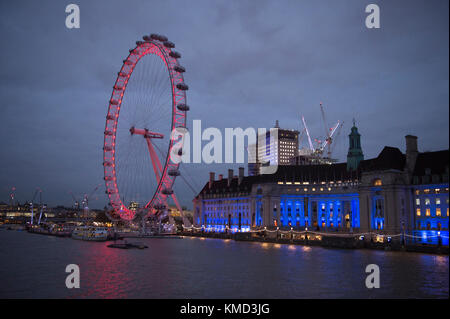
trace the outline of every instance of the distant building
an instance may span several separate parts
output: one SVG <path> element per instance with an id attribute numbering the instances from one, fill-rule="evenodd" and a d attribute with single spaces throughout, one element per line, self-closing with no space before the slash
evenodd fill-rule
<path id="1" fill-rule="evenodd" d="M 168 214 L 173 217 L 182 217 L 180 213 L 180 212 L 176 206 L 169 205 L 168 210 Z M 182 207 L 182 211 L 184 216 L 192 216 L 192 211 L 188 210 L 184 207 Z"/>
<path id="2" fill-rule="evenodd" d="M 337 160 L 315 154 L 311 150 L 306 148 L 303 148 L 298 151 L 298 155 L 291 158 L 290 161 L 290 165 L 315 165 L 328 164 L 332 164 L 337 162 Z"/>
<path id="3" fill-rule="evenodd" d="M 256 158 L 253 163 L 248 163 L 248 171 L 250 176 L 258 175 L 261 166 L 269 165 L 273 166 L 282 165 L 290 165 L 290 160 L 297 155 L 299 146 L 298 139 L 299 132 L 295 130 L 281 129 L 277 120 L 274 128 L 278 130 L 278 138 L 270 134 L 270 131 L 266 132 L 265 136 L 260 135 L 257 140 L 257 144 L 249 145 L 249 152 L 256 152 Z M 264 140 L 265 144 L 258 142 Z"/>
<path id="4" fill-rule="evenodd" d="M 227 228 L 233 231 L 246 231 L 260 227 L 294 229 L 303 229 L 307 228 L 325 231 L 360 232 L 375 232 L 383 234 L 406 234 L 422 237 L 427 241 L 436 240 L 438 232 L 444 236 L 444 241 L 448 244 L 449 198 L 448 193 L 449 151 L 419 153 L 417 147 L 417 137 L 406 135 L 406 155 L 396 148 L 386 146 L 376 158 L 363 161 L 359 133 L 354 125 L 350 137 L 349 153 L 352 162 L 350 166 L 346 163 L 319 165 L 296 165 L 280 166 L 275 174 L 268 175 L 244 176 L 244 169 L 240 167 L 238 177 L 233 177 L 233 171 L 229 169 L 228 178 L 214 179 L 214 173 L 210 173 L 210 179 L 193 201 L 194 205 L 194 225 L 212 231 L 222 231 Z"/>

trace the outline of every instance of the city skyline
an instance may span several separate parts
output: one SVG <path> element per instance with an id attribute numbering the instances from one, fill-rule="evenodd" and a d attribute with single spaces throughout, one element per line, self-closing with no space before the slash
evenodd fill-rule
<path id="1" fill-rule="evenodd" d="M 164 34 L 175 41 L 183 54 L 181 61 L 187 70 L 186 82 L 190 87 L 188 102 L 191 107 L 187 122 L 190 129 L 193 119 L 201 119 L 205 127 L 272 127 L 278 119 L 282 128 L 301 129 L 300 116 L 304 114 L 313 135 L 320 135 L 323 130 L 319 106 L 323 101 L 329 122 L 342 119 L 346 123 L 341 134 L 343 139 L 336 155 L 343 163 L 348 149 L 347 136 L 350 132 L 351 120 L 355 118 L 362 137 L 361 144 L 366 159 L 375 157 L 385 145 L 397 147 L 404 152 L 403 137 L 408 134 L 418 135 L 421 151 L 434 151 L 448 148 L 448 3 L 443 1 L 430 8 L 422 1 L 392 3 L 381 1 L 381 29 L 369 31 L 364 24 L 366 4 L 355 1 L 322 4 L 286 2 L 283 6 L 273 2 L 263 2 L 256 7 L 252 2 L 224 2 L 185 4 L 177 2 L 151 3 L 132 2 L 125 13 L 121 4 L 113 2 L 107 6 L 80 1 L 81 29 L 69 30 L 64 27 L 64 4 L 49 2 L 19 6 L 10 3 L 1 5 L 1 34 L 9 46 L 1 53 L 2 61 L 10 61 L 4 66 L 0 89 L 3 99 L 1 111 L 2 156 L 0 160 L 1 201 L 7 201 L 10 187 L 16 186 L 19 201 L 29 200 L 37 186 L 43 190 L 45 202 L 52 206 L 59 204 L 70 206 L 72 201 L 69 190 L 78 195 L 91 192 L 103 180 L 102 147 L 105 114 L 116 72 L 128 50 L 143 34 L 154 32 Z M 225 174 L 227 168 L 247 165 L 221 165 L 187 164 L 181 169 L 188 169 L 200 189 L 207 180 L 209 170 Z M 182 205 L 190 206 L 194 195 L 180 179 L 176 185 Z M 93 206 L 100 209 L 107 203 L 103 185 Z M 36 13 L 41 10 L 47 12 L 45 20 Z M 119 23 L 131 19 L 136 22 L 132 25 Z"/>

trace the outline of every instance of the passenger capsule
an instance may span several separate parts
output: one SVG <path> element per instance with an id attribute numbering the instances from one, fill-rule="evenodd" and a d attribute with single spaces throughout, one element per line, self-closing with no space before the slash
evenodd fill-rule
<path id="1" fill-rule="evenodd" d="M 160 192 L 165 195 L 169 195 L 173 194 L 173 190 L 169 188 L 165 188 Z"/>
<path id="2" fill-rule="evenodd" d="M 165 41 L 164 43 L 163 41 L 163 45 L 168 48 L 175 48 L 175 44 L 174 43 L 169 41 Z"/>
<path id="3" fill-rule="evenodd" d="M 168 175 L 171 176 L 179 176 L 180 174 L 180 172 L 176 169 L 172 169 L 168 171 Z"/>
<path id="4" fill-rule="evenodd" d="M 184 104 L 178 104 L 177 107 L 178 110 L 183 111 L 189 111 L 189 109 L 190 109 L 188 105 Z"/>
<path id="5" fill-rule="evenodd" d="M 166 36 L 162 35 L 158 35 L 158 40 L 162 42 L 164 42 L 168 41 L 168 38 Z"/>
<path id="6" fill-rule="evenodd" d="M 173 70 L 180 73 L 184 73 L 186 71 L 184 67 L 179 65 L 175 65 L 177 66 L 173 67 Z"/>
<path id="7" fill-rule="evenodd" d="M 170 56 L 177 59 L 181 58 L 181 54 L 179 52 L 175 51 L 171 51 L 169 54 Z"/>
<path id="8" fill-rule="evenodd" d="M 188 85 L 187 85 L 184 83 L 180 83 L 176 85 L 177 88 L 181 90 L 185 91 L 189 89 Z"/>

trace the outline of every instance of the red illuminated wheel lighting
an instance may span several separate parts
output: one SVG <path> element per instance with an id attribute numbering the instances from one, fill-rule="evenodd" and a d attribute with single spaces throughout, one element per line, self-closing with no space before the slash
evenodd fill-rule
<path id="1" fill-rule="evenodd" d="M 170 158 L 171 151 L 178 139 L 173 141 L 170 134 L 174 128 L 186 127 L 186 113 L 189 109 L 186 100 L 186 92 L 189 88 L 184 82 L 183 74 L 185 70 L 178 61 L 182 54 L 174 50 L 175 45 L 164 36 L 154 34 L 143 37 L 144 41 L 138 41 L 125 60 L 117 76 L 109 103 L 104 134 L 103 161 L 106 190 L 111 207 L 122 219 L 131 220 L 140 212 L 151 214 L 167 204 L 167 197 L 173 196 L 173 188 L 175 179 L 179 174 L 179 164 L 173 162 Z"/>

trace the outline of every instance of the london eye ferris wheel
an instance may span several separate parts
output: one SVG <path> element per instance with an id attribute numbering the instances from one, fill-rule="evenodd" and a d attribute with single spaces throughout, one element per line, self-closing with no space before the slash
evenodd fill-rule
<path id="1" fill-rule="evenodd" d="M 171 160 L 171 155 L 175 145 L 183 137 L 171 134 L 173 130 L 186 127 L 186 114 L 189 109 L 186 103 L 186 92 L 188 88 L 183 79 L 185 68 L 179 64 L 180 54 L 174 50 L 175 45 L 164 36 L 156 34 L 143 37 L 143 41 L 137 41 L 136 46 L 130 50 L 117 76 L 109 103 L 104 134 L 103 159 L 105 185 L 110 204 L 115 213 L 125 220 L 132 220 L 138 213 L 155 214 L 167 207 L 167 200 L 170 196 L 181 211 L 179 203 L 173 191 L 174 182 L 179 173 L 179 162 Z"/>

